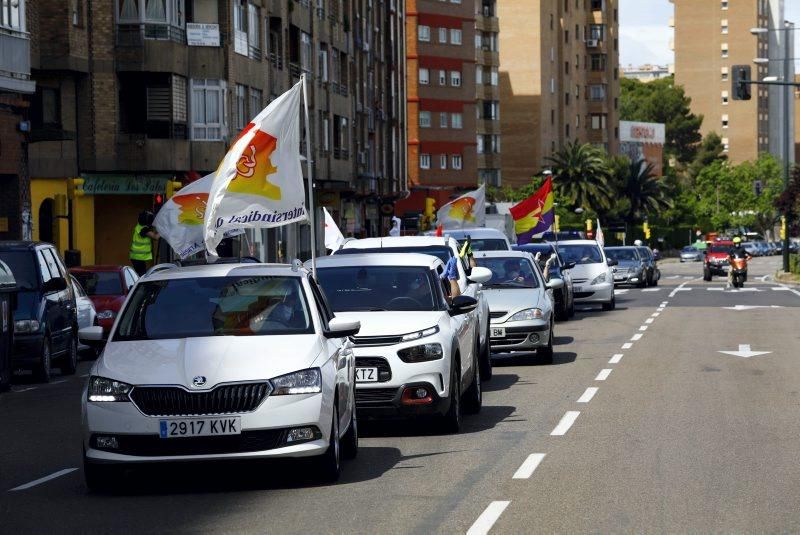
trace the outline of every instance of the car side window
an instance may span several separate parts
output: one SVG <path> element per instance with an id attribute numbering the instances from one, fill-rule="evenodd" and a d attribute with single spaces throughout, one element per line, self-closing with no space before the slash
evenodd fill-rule
<path id="1" fill-rule="evenodd" d="M 51 248 L 47 250 L 53 255 L 53 256 L 60 272 L 62 277 L 67 277 L 67 270 L 60 256 L 56 250 Z"/>
<path id="2" fill-rule="evenodd" d="M 125 283 L 126 287 L 128 290 L 132 288 L 134 286 L 135 282 L 133 278 L 129 269 L 125 268 L 124 271 Z"/>
<path id="3" fill-rule="evenodd" d="M 71 278 L 71 281 L 74 293 L 75 293 L 76 297 L 85 297 L 85 293 L 79 283 L 73 278 Z"/>
<path id="4" fill-rule="evenodd" d="M 37 250 L 37 259 L 42 279 L 42 283 L 46 283 L 53 277 L 48 267 L 47 261 L 46 261 L 44 256 L 42 250 Z"/>
<path id="5" fill-rule="evenodd" d="M 58 265 L 53 255 L 53 250 L 48 248 L 42 251 L 43 256 L 45 259 L 50 272 L 53 278 L 63 277 L 63 273 L 60 272 Z"/>

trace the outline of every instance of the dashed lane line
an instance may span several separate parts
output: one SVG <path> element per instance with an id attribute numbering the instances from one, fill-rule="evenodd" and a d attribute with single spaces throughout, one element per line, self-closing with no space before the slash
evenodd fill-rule
<path id="1" fill-rule="evenodd" d="M 567 411 L 560 421 L 550 434 L 552 436 L 564 436 L 574 423 L 579 415 L 580 415 L 580 411 Z"/>
<path id="2" fill-rule="evenodd" d="M 529 479 L 547 454 L 542 453 L 535 453 L 529 455 L 523 463 L 517 470 L 512 477 L 512 479 Z"/>
<path id="3" fill-rule="evenodd" d="M 652 318 L 655 318 L 660 316 L 660 312 L 656 312 L 651 315 Z"/>
<path id="4" fill-rule="evenodd" d="M 608 378 L 612 371 L 612 369 L 602 369 L 598 374 L 595 379 L 597 381 L 604 381 Z"/>
<path id="5" fill-rule="evenodd" d="M 647 319 L 646 318 L 645 323 L 648 324 L 648 325 L 653 323 L 654 322 L 654 318 L 652 317 Z"/>
<path id="6" fill-rule="evenodd" d="M 25 490 L 49 481 L 73 472 L 77 470 L 77 468 L 66 468 L 49 475 L 11 489 L 8 491 L 11 492 Z"/>
<path id="7" fill-rule="evenodd" d="M 638 334 L 634 334 L 631 338 L 631 341 L 637 341 L 641 339 L 643 335 L 640 333 L 636 333 Z"/>
<path id="8" fill-rule="evenodd" d="M 483 535 L 487 534 L 511 502 L 509 501 L 493 501 L 483 512 L 469 529 L 466 535 Z"/>
<path id="9" fill-rule="evenodd" d="M 640 291 L 645 292 L 657 292 L 661 290 L 661 288 L 647 288 Z"/>
<path id="10" fill-rule="evenodd" d="M 629 342 L 625 342 L 620 348 L 624 350 L 632 348 L 633 344 Z"/>
<path id="11" fill-rule="evenodd" d="M 614 354 L 609 361 L 609 364 L 615 364 L 620 362 L 623 356 L 623 354 Z"/>
<path id="12" fill-rule="evenodd" d="M 577 401 L 579 403 L 589 403 L 599 389 L 596 387 L 588 387 L 582 395 Z"/>
<path id="13" fill-rule="evenodd" d="M 770 288 L 774 291 L 791 291 L 791 288 L 783 286 L 777 286 Z"/>
<path id="14" fill-rule="evenodd" d="M 643 325 L 639 327 L 639 331 L 645 331 L 649 328 L 648 327 L 647 325 Z"/>

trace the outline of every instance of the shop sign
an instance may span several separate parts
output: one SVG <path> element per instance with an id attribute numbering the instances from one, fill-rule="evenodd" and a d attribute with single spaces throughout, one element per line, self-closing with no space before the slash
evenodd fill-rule
<path id="1" fill-rule="evenodd" d="M 132 195 L 145 195 L 165 193 L 166 185 L 166 181 L 172 177 L 168 175 L 82 175 L 85 181 L 83 185 L 83 191 L 88 195 L 105 195 L 109 194 Z"/>
<path id="2" fill-rule="evenodd" d="M 195 46 L 216 47 L 220 47 L 220 33 L 218 24 L 188 23 L 186 25 L 187 46 Z"/>

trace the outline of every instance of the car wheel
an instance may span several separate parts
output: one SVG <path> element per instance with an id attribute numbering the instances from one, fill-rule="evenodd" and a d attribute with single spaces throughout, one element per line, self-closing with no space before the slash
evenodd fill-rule
<path id="1" fill-rule="evenodd" d="M 334 482 L 338 480 L 341 474 L 341 449 L 339 433 L 339 426 L 338 403 L 334 406 L 329 445 L 326 451 L 319 459 L 319 471 L 323 480 L 329 482 Z"/>
<path id="2" fill-rule="evenodd" d="M 120 472 L 116 466 L 103 464 L 97 464 L 89 462 L 84 451 L 83 458 L 83 467 L 85 483 L 90 492 L 107 492 L 113 490 L 118 478 Z"/>
<path id="3" fill-rule="evenodd" d="M 445 430 L 449 433 L 458 433 L 460 430 L 462 419 L 461 394 L 460 381 L 460 371 L 457 358 L 452 367 L 450 387 L 450 406 L 447 412 L 444 416 L 444 424 Z"/>
<path id="4" fill-rule="evenodd" d="M 608 303 L 603 303 L 601 308 L 605 311 L 610 311 L 615 309 L 615 298 L 613 295 L 612 298 L 610 302 Z"/>
<path id="5" fill-rule="evenodd" d="M 38 382 L 47 383 L 50 381 L 51 375 L 51 344 L 48 335 L 45 335 L 43 339 L 40 364 L 38 364 L 34 370 L 34 375 Z"/>
<path id="6" fill-rule="evenodd" d="M 76 372 L 78 361 L 78 343 L 76 333 L 77 332 L 73 330 L 70 342 L 70 346 L 67 354 L 63 358 L 64 362 L 61 368 L 62 375 L 72 375 Z"/>
<path id="7" fill-rule="evenodd" d="M 465 393 L 464 405 L 465 411 L 470 414 L 476 414 L 480 412 L 482 405 L 482 389 L 480 373 L 478 367 L 478 361 L 475 357 L 473 364 L 473 370 L 475 370 L 471 384 Z M 477 355 L 478 342 L 475 343 L 476 355 Z"/>
<path id="8" fill-rule="evenodd" d="M 552 364 L 554 360 L 554 349 L 553 345 L 554 331 L 554 325 L 551 321 L 550 329 L 547 346 L 537 348 L 536 356 L 545 363 Z"/>
<path id="9" fill-rule="evenodd" d="M 490 327 L 487 321 L 487 327 L 485 337 L 486 342 L 482 351 L 480 352 L 478 364 L 482 381 L 490 381 L 493 375 L 493 371 L 491 357 Z"/>
<path id="10" fill-rule="evenodd" d="M 353 405 L 351 421 L 350 425 L 342 440 L 341 449 L 343 458 L 348 459 L 353 459 L 357 456 L 359 444 L 358 425 L 355 402 L 355 396 L 353 393 Z"/>
<path id="11" fill-rule="evenodd" d="M 557 307 L 556 312 L 556 320 L 560 321 L 564 321 L 569 318 L 568 309 L 566 301 L 566 297 L 565 292 L 562 292 L 562 298 L 560 301 L 560 306 Z"/>

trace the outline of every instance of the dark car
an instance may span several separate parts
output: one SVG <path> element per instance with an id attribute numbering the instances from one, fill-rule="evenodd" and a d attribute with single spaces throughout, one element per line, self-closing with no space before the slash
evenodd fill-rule
<path id="1" fill-rule="evenodd" d="M 535 256 L 537 253 L 541 253 L 539 264 L 542 271 L 547 260 L 552 254 L 556 255 L 554 263 L 550 267 L 549 277 L 554 278 L 562 279 L 564 283 L 563 287 L 554 290 L 555 310 L 557 320 L 565 320 L 574 315 L 575 310 L 572 280 L 569 270 L 574 267 L 574 263 L 565 264 L 562 259 L 558 254 L 555 247 L 552 243 L 531 243 L 522 245 L 513 245 L 512 248 L 514 250 L 527 252 Z"/>
<path id="2" fill-rule="evenodd" d="M 633 285 L 643 288 L 648 284 L 649 277 L 647 276 L 645 260 L 642 257 L 637 247 L 631 246 L 617 246 L 615 247 L 605 247 L 604 250 L 607 257 L 615 260 L 619 263 L 612 270 L 614 274 L 614 281 L 615 285 Z"/>
<path id="3" fill-rule="evenodd" d="M 12 311 L 16 301 L 16 282 L 10 268 L 0 259 L 0 392 L 7 390 L 10 386 L 12 370 L 11 360 L 11 356 L 13 348 L 13 316 Z"/>
<path id="4" fill-rule="evenodd" d="M 636 248 L 645 265 L 647 284 L 649 286 L 657 286 L 661 274 L 658 268 L 656 259 L 651 249 L 646 246 L 637 246 Z"/>
<path id="5" fill-rule="evenodd" d="M 13 369 L 22 368 L 31 369 L 38 381 L 47 382 L 51 379 L 51 364 L 57 364 L 63 374 L 75 374 L 78 356 L 78 331 L 76 302 L 71 286 L 67 280 L 67 272 L 63 262 L 54 246 L 48 243 L 25 241 L 0 241 L 0 259 L 10 267 L 16 280 L 18 291 L 16 307 L 13 311 L 14 323 L 14 348 L 12 356 Z"/>
<path id="6" fill-rule="evenodd" d="M 103 329 L 104 338 L 107 338 L 111 328 L 128 294 L 138 279 L 136 272 L 129 266 L 117 265 L 96 265 L 71 268 L 70 272 L 80 283 L 95 306 L 97 322 Z"/>

